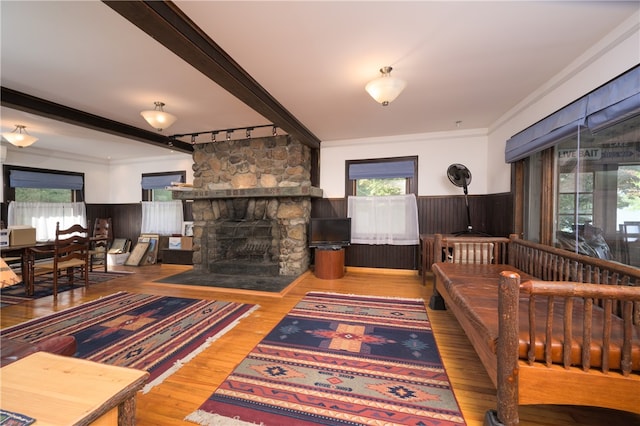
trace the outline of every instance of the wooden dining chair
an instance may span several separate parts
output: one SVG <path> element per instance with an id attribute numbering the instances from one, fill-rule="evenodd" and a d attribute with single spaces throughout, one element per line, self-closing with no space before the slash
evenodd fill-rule
<path id="1" fill-rule="evenodd" d="M 26 284 L 28 294 L 33 294 L 36 277 L 51 276 L 53 284 L 53 297 L 57 296 L 59 278 L 64 275 L 71 286 L 73 287 L 76 273 L 84 280 L 84 286 L 88 288 L 89 282 L 88 276 L 89 268 L 89 238 L 87 228 L 77 224 L 65 229 L 60 229 L 59 221 L 56 225 L 56 236 L 52 245 L 44 248 L 30 248 L 27 262 L 28 278 Z M 40 260 L 43 256 L 47 259 Z"/>
<path id="2" fill-rule="evenodd" d="M 96 218 L 94 223 L 93 234 L 90 244 L 89 259 L 90 267 L 90 271 L 93 271 L 96 266 L 103 266 L 104 272 L 107 272 L 107 254 L 113 240 L 112 223 L 111 218 Z"/>

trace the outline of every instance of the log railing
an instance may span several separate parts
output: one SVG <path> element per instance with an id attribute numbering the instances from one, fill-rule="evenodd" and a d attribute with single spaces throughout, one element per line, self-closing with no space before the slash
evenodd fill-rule
<path id="1" fill-rule="evenodd" d="M 449 236 L 440 235 L 435 233 L 433 247 L 434 264 L 445 261 L 456 263 L 506 264 L 508 261 L 508 246 L 510 242 L 510 238 L 500 237 Z"/>
<path id="2" fill-rule="evenodd" d="M 510 238 L 509 251 L 509 264 L 523 272 L 545 281 L 569 281 L 590 284 L 602 284 L 618 286 L 640 287 L 640 269 L 632 266 L 579 254 L 563 249 L 548 246 L 520 239 L 512 234 Z M 640 326 L 640 302 L 636 301 L 632 307 L 633 323 Z M 625 306 L 618 301 L 613 301 L 613 312 L 622 317 Z M 604 300 L 598 299 L 593 301 L 599 306 L 604 307 Z"/>
<path id="3" fill-rule="evenodd" d="M 563 323 L 562 349 L 563 365 L 568 370 L 571 366 L 571 344 L 578 338 L 582 340 L 581 359 L 581 367 L 586 373 L 592 369 L 594 364 L 599 365 L 599 370 L 606 375 L 610 369 L 609 364 L 613 322 L 622 320 L 623 336 L 620 357 L 620 371 L 625 378 L 640 373 L 632 368 L 632 352 L 635 329 L 633 322 L 633 307 L 640 303 L 640 288 L 635 286 L 589 284 L 561 281 L 528 281 L 521 283 L 518 273 L 505 271 L 500 274 L 498 293 L 498 306 L 499 326 L 496 352 L 497 360 L 497 381 L 498 417 L 503 425 L 518 425 L 519 366 L 518 362 L 520 339 L 519 311 L 521 295 L 526 293 L 529 298 L 529 313 L 528 324 L 530 348 L 527 361 L 530 366 L 537 361 L 533 347 L 536 340 L 536 320 L 534 304 L 537 298 L 547 298 L 544 360 L 539 360 L 548 366 L 552 364 L 551 353 L 553 306 L 553 298 L 564 301 L 565 311 Z M 573 301 L 577 298 L 583 300 L 582 325 L 582 336 L 572 336 Z M 595 308 L 592 300 L 603 300 L 604 319 L 600 325 L 601 329 L 594 329 L 592 320 Z M 602 341 L 602 349 L 599 360 L 591 359 L 591 344 L 596 332 Z M 614 305 L 623 306 L 621 315 L 616 314 L 613 310 Z"/>

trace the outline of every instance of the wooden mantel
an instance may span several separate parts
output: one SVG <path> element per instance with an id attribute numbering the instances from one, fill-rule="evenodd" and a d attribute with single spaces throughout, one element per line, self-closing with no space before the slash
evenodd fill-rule
<path id="1" fill-rule="evenodd" d="M 218 199 L 243 198 L 259 198 L 282 197 L 310 197 L 321 198 L 323 195 L 323 190 L 319 188 L 310 186 L 298 186 L 296 187 L 251 188 L 239 189 L 192 190 L 190 191 L 177 191 L 173 192 L 173 198 L 181 200 Z"/>

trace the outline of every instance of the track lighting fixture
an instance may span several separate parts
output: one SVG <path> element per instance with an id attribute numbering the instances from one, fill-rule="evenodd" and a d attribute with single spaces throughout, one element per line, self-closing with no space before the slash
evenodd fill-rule
<path id="1" fill-rule="evenodd" d="M 271 128 L 271 132 L 272 136 L 277 136 L 277 125 L 269 124 L 265 125 L 243 127 L 226 129 L 214 130 L 191 133 L 179 134 L 175 134 L 168 137 L 174 140 L 178 140 L 181 138 L 190 137 L 191 144 L 197 144 L 197 138 L 201 135 L 210 135 L 210 142 L 217 142 L 217 137 L 219 133 L 225 133 L 225 137 L 227 141 L 232 140 L 232 135 L 234 132 L 244 130 L 245 139 L 250 139 L 254 136 L 253 132 L 257 129 L 265 128 Z M 267 132 L 261 132 L 259 136 L 268 136 Z"/>

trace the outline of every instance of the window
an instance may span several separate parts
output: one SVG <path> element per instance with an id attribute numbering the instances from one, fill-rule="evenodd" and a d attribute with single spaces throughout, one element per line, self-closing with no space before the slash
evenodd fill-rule
<path id="1" fill-rule="evenodd" d="M 418 221 L 416 195 L 417 191 L 417 156 L 385 159 L 347 161 L 347 175 L 348 215 L 352 220 L 352 242 L 356 244 L 371 244 L 412 245 L 418 244 Z"/>
<path id="2" fill-rule="evenodd" d="M 400 157 L 396 158 L 363 160 L 351 160 L 346 162 L 347 172 L 346 195 L 367 196 L 375 196 L 417 194 L 417 157 Z"/>
<path id="3" fill-rule="evenodd" d="M 5 196 L 8 203 L 8 226 L 30 226 L 36 228 L 36 239 L 41 242 L 55 239 L 56 224 L 59 223 L 61 228 L 67 228 L 75 224 L 79 224 L 86 227 L 86 209 L 83 201 L 84 174 L 68 172 L 8 166 L 4 166 L 3 170 L 5 179 L 9 184 Z"/>
<path id="4" fill-rule="evenodd" d="M 576 223 L 580 223 L 593 222 L 593 173 L 580 173 L 572 172 L 564 173 L 560 172 L 558 179 L 558 197 L 557 206 L 558 217 L 557 221 L 559 231 L 572 232 Z"/>
<path id="5" fill-rule="evenodd" d="M 512 137 L 507 141 L 505 155 L 506 161 L 515 163 L 516 181 L 523 184 L 516 188 L 516 211 L 522 212 L 522 222 L 517 223 L 516 233 L 523 232 L 525 238 L 598 258 L 617 261 L 640 267 L 640 243 L 626 231 L 640 221 L 640 111 L 640 67 L 635 67 L 625 73 Z"/>
<path id="6" fill-rule="evenodd" d="M 176 171 L 174 172 L 166 172 L 142 174 L 142 179 L 141 183 L 142 189 L 142 201 L 169 201 L 173 200 L 172 191 L 165 189 L 175 182 L 184 183 L 186 182 L 186 171 Z"/>
<path id="7" fill-rule="evenodd" d="M 537 188 L 545 187 L 545 169 L 555 170 L 546 174 L 555 182 L 551 196 L 553 217 L 551 241 L 554 245 L 592 256 L 616 261 L 640 267 L 640 245 L 626 236 L 624 231 L 627 224 L 640 221 L 640 116 L 636 116 L 595 134 L 584 128 L 562 141 L 556 146 L 547 150 L 551 155 L 534 155 L 527 159 L 529 198 L 525 210 L 528 214 L 525 230 L 525 238 L 534 240 L 541 237 L 544 227 L 537 224 L 545 222 L 545 192 Z"/>
<path id="8" fill-rule="evenodd" d="M 186 171 L 178 171 L 176 172 L 170 172 L 143 174 L 141 183 L 142 187 L 142 214 L 141 233 L 154 233 L 162 235 L 166 235 L 181 234 L 184 215 L 184 206 L 181 200 L 173 200 L 172 191 L 165 189 L 176 182 L 185 183 L 186 175 Z"/>
<path id="9" fill-rule="evenodd" d="M 3 170 L 5 182 L 9 182 L 8 190 L 5 193 L 6 201 L 39 202 L 76 202 L 84 200 L 84 174 L 78 173 L 11 166 L 5 165 Z"/>

